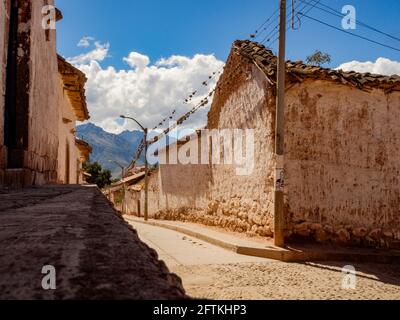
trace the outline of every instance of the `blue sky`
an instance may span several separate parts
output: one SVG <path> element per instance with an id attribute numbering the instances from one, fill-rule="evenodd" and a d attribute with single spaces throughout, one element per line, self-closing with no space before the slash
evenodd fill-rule
<path id="1" fill-rule="evenodd" d="M 120 114 L 127 114 L 136 118 L 151 129 L 165 118 L 169 119 L 175 109 L 174 119 L 188 111 L 202 99 L 209 95 L 210 89 L 214 87 L 218 77 L 212 80 L 206 88 L 201 85 L 212 73 L 221 69 L 234 40 L 247 38 L 278 8 L 279 0 L 142 0 L 57 0 L 56 4 L 63 11 L 64 19 L 57 24 L 58 51 L 87 75 L 86 95 L 92 122 L 108 131 L 117 133 L 127 129 L 135 129 L 133 124 L 118 120 Z M 400 74 L 400 52 L 382 47 L 353 37 L 303 18 L 300 30 L 288 31 L 287 46 L 287 58 L 293 60 L 303 60 L 317 49 L 332 55 L 331 67 L 341 67 L 347 70 L 388 74 Z M 352 4 L 356 9 L 358 19 L 388 33 L 400 37 L 400 26 L 398 22 L 400 0 L 321 0 L 322 3 L 341 11 L 344 5 Z M 359 35 L 366 36 L 400 49 L 400 42 L 359 26 L 354 32 Z M 193 128 L 205 127 L 210 104 L 189 119 L 186 125 Z M 342 20 L 315 9 L 308 14 L 340 28 Z M 197 97 L 188 104 L 182 102 L 196 89 Z M 87 46 L 76 46 L 83 37 L 92 37 Z M 317 1 L 313 0 L 297 0 L 299 10 L 306 6 L 299 1 Z M 277 14 L 268 32 L 278 23 Z"/>
<path id="2" fill-rule="evenodd" d="M 150 57 L 152 61 L 175 54 L 189 56 L 199 53 L 208 54 L 214 53 L 220 60 L 225 60 L 233 40 L 247 38 L 278 6 L 278 0 L 149 0 L 145 1 L 133 0 L 57 0 L 57 6 L 63 11 L 64 19 L 58 26 L 58 49 L 61 54 L 68 57 L 82 53 L 82 48 L 76 47 L 76 43 L 84 36 L 92 36 L 103 42 L 109 42 L 111 46 L 109 53 L 110 57 L 104 61 L 102 65 L 112 65 L 118 68 L 125 67 L 122 58 L 132 51 L 140 52 Z M 288 58 L 295 60 L 303 59 L 317 48 L 330 53 L 333 58 L 332 67 L 353 59 L 361 61 L 374 60 L 379 57 L 385 57 L 398 61 L 400 53 L 374 45 L 339 32 L 305 19 L 300 30 L 288 32 Z M 396 0 L 321 0 L 326 4 L 339 10 L 346 4 L 355 5 L 359 19 L 387 32 L 396 35 L 400 35 L 400 25 L 398 19 L 400 8 L 400 1 Z M 359 27 L 356 32 L 400 48 L 400 43 Z M 310 15 L 320 18 L 340 27 L 340 18 L 331 17 L 314 8 Z"/>

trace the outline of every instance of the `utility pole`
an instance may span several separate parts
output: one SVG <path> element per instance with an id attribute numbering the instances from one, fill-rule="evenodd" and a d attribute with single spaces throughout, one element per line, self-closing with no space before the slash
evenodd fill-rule
<path id="1" fill-rule="evenodd" d="M 147 158 L 148 146 L 147 138 L 148 134 L 148 128 L 144 129 L 144 134 L 145 152 L 145 208 L 144 217 L 145 221 L 148 221 L 148 175 L 149 171 Z"/>
<path id="2" fill-rule="evenodd" d="M 145 221 L 148 221 L 148 183 L 149 169 L 147 155 L 148 147 L 148 143 L 147 139 L 148 135 L 148 129 L 141 125 L 136 119 L 122 115 L 119 117 L 123 119 L 128 119 L 133 121 L 143 130 L 144 134 L 145 154 L 145 204 L 144 217 Z"/>
<path id="3" fill-rule="evenodd" d="M 285 101 L 285 85 L 286 63 L 285 59 L 286 41 L 286 0 L 280 0 L 280 16 L 279 39 L 279 44 L 277 70 L 277 95 L 276 118 L 275 138 L 276 166 L 274 202 L 274 217 L 275 221 L 274 234 L 274 241 L 276 246 L 282 247 L 285 245 L 284 232 L 285 225 L 284 208 L 284 191 L 285 183 L 284 160 L 284 123 Z"/>

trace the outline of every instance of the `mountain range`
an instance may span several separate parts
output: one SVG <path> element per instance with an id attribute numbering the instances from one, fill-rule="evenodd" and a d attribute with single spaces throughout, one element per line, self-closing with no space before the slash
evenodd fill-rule
<path id="1" fill-rule="evenodd" d="M 98 162 L 105 169 L 110 169 L 114 178 L 119 178 L 122 171 L 120 167 L 115 162 L 117 162 L 121 165 L 125 167 L 129 165 L 135 156 L 136 150 L 144 136 L 142 131 L 125 131 L 119 134 L 115 134 L 107 132 L 101 128 L 91 123 L 77 126 L 77 137 L 89 143 L 93 149 L 90 159 L 91 162 Z M 139 163 L 144 163 L 144 157 L 142 154 L 142 157 L 139 161 Z M 110 160 L 115 161 L 110 163 Z"/>

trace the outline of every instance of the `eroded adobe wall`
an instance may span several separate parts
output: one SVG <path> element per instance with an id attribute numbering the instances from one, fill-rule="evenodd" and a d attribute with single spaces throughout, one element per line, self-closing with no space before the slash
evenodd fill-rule
<path id="1" fill-rule="evenodd" d="M 54 4 L 53 0 L 48 1 L 32 1 L 31 28 L 31 77 L 30 100 L 29 144 L 29 148 L 25 166 L 33 171 L 33 183 L 38 184 L 53 182 L 57 182 L 57 169 L 59 120 L 60 104 L 62 93 L 62 88 L 60 84 L 56 52 L 56 33 L 54 29 L 49 32 L 49 42 L 46 38 L 46 33 L 42 26 L 42 18 L 43 20 L 42 8 L 44 4 Z"/>
<path id="2" fill-rule="evenodd" d="M 326 82 L 308 81 L 290 89 L 287 96 L 286 141 L 287 155 L 286 160 L 287 206 L 289 221 L 289 231 L 302 236 L 313 237 L 319 241 L 331 240 L 351 244 L 393 246 L 400 243 L 400 107 L 400 92 L 386 94 L 381 90 L 373 90 L 369 93 L 342 85 Z"/>
<path id="3" fill-rule="evenodd" d="M 255 160 L 254 170 L 249 176 L 239 176 L 233 166 L 227 165 L 200 166 L 196 165 L 185 166 L 179 165 L 161 166 L 158 180 L 160 189 L 159 208 L 156 217 L 166 219 L 174 219 L 184 220 L 222 227 L 235 231 L 266 236 L 272 236 L 273 224 L 273 170 L 275 161 L 272 147 L 273 143 L 274 111 L 275 99 L 263 73 L 249 62 L 233 53 L 228 60 L 226 67 L 219 84 L 209 116 L 208 128 L 213 129 L 254 129 L 255 137 Z"/>
<path id="4" fill-rule="evenodd" d="M 3 170 L 4 182 L 7 186 L 14 187 L 24 185 L 51 183 L 57 181 L 58 131 L 59 109 L 59 103 L 62 90 L 59 85 L 59 81 L 56 50 L 56 37 L 55 30 L 49 31 L 47 40 L 46 33 L 42 26 L 42 6 L 48 4 L 53 4 L 54 0 L 44 1 L 32 1 L 18 0 L 19 11 L 18 32 L 18 56 L 17 60 L 18 70 L 16 75 L 18 84 L 17 93 L 17 102 L 19 110 L 27 110 L 26 129 L 20 129 L 20 135 L 24 134 L 24 153 L 22 166 L 24 170 L 16 171 Z M 5 74 L 4 70 L 6 61 L 5 56 L 5 43 L 7 39 L 9 22 L 6 15 L 9 11 L 5 4 L 9 5 L 10 1 L 0 0 L 0 23 L 1 27 L 0 44 L 0 61 L 1 75 L 0 90 L 4 93 Z M 3 127 L 4 103 L 0 99 L 0 121 Z M 4 148 L 1 148 L 0 159 L 0 164 L 5 170 L 5 161 Z M 0 130 L 1 147 L 4 140 L 4 130 Z M 3 93 L 0 97 L 3 100 Z"/>
<path id="5" fill-rule="evenodd" d="M 0 0 L 0 186 L 2 183 L 2 177 L 3 177 L 6 164 L 6 156 L 4 144 L 4 107 L 5 99 L 6 73 L 7 55 L 8 41 L 9 19 L 9 12 L 10 0 Z"/>

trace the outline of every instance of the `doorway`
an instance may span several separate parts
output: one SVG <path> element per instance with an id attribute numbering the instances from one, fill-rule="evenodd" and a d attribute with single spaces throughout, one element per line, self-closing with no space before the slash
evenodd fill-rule
<path id="1" fill-rule="evenodd" d="M 16 0 L 11 0 L 10 7 L 10 12 L 8 42 L 7 57 L 6 76 L 5 112 L 4 117 L 5 121 L 4 130 L 4 143 L 7 148 L 7 169 L 19 169 L 24 167 L 25 153 L 28 149 L 29 101 L 30 65 L 30 30 L 26 30 L 19 32 L 18 27 L 20 23 L 28 23 L 30 19 L 30 14 L 31 6 L 30 1 L 23 2 Z M 19 55 L 19 59 L 17 59 L 17 50 Z"/>
<path id="2" fill-rule="evenodd" d="M 70 150 L 68 140 L 66 142 L 66 151 L 65 162 L 66 160 L 65 167 L 65 184 L 70 184 Z"/>

